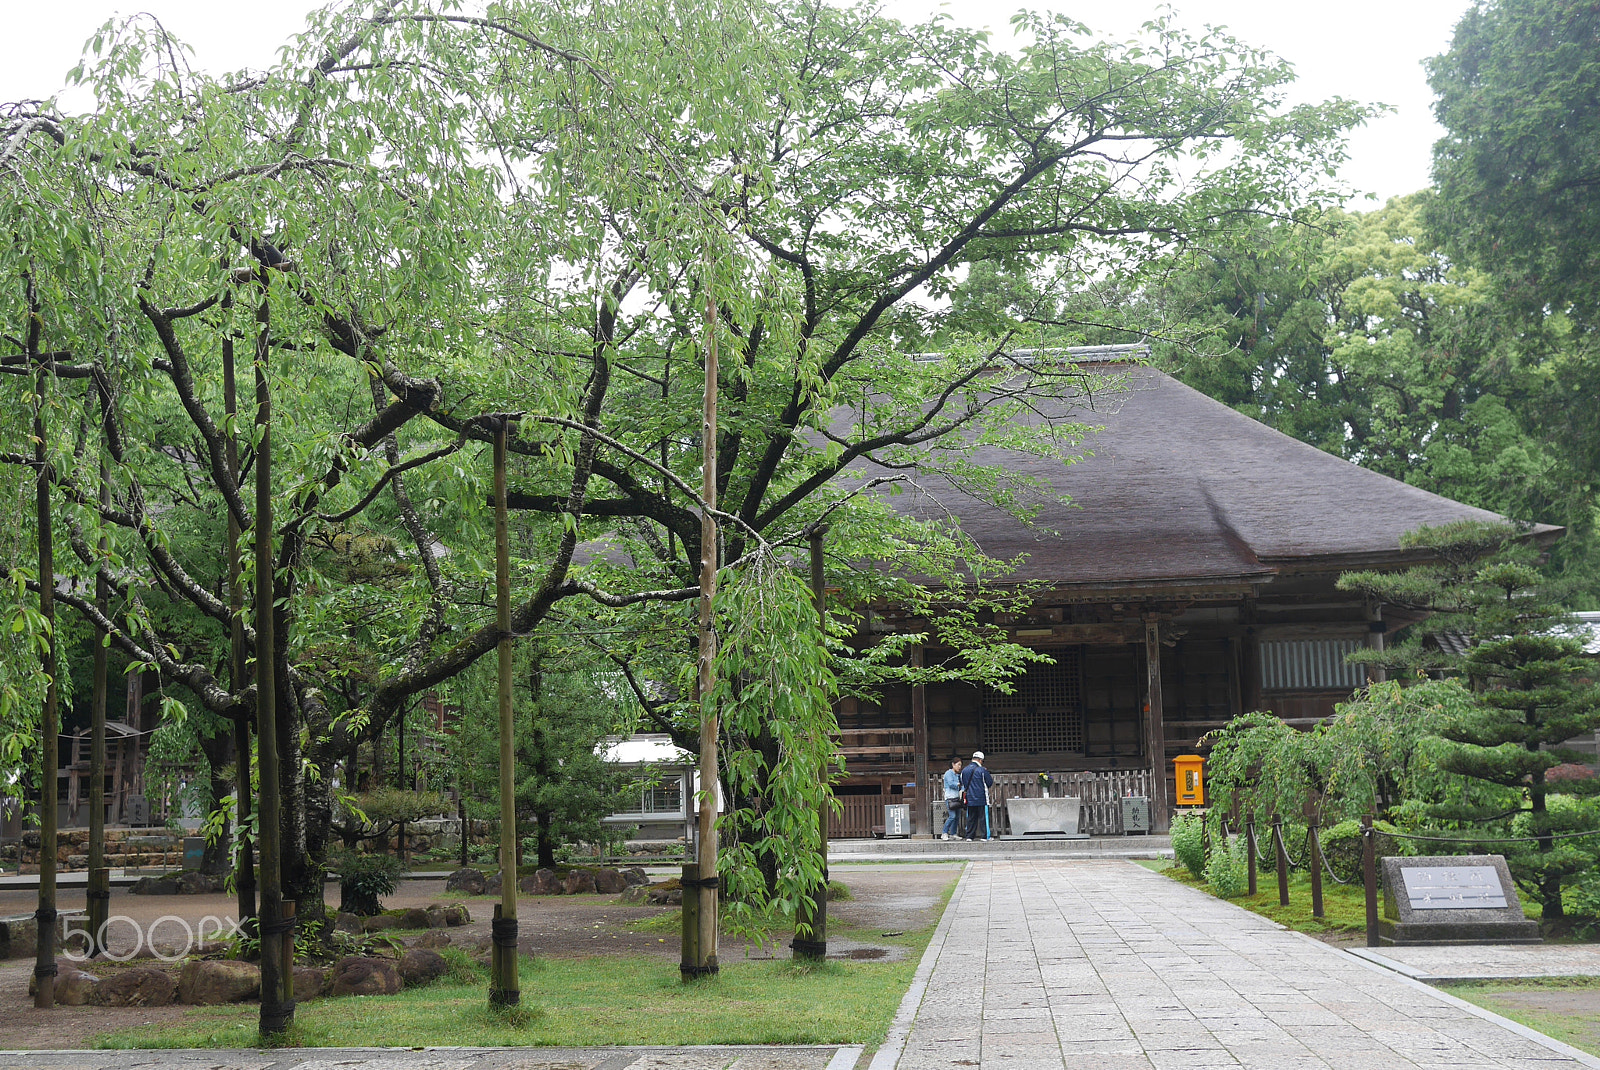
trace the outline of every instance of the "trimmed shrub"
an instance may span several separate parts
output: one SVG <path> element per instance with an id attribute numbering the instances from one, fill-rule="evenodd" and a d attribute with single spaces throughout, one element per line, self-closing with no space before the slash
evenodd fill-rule
<path id="1" fill-rule="evenodd" d="M 1339 880 L 1347 882 L 1359 882 L 1362 878 L 1362 854 L 1361 823 L 1355 820 L 1347 820 L 1321 832 L 1322 849 L 1329 867 Z M 1378 831 L 1377 852 L 1379 857 L 1409 855 L 1415 853 L 1410 841 L 1398 839 L 1390 834 L 1400 831 L 1392 823 L 1379 820 L 1373 825 Z"/>
<path id="2" fill-rule="evenodd" d="M 340 911 L 360 916 L 372 916 L 383 912 L 379 897 L 395 893 L 404 871 L 404 866 L 401 860 L 392 855 L 379 853 L 365 854 L 342 849 L 329 860 L 340 876 L 341 896 Z"/>
<path id="3" fill-rule="evenodd" d="M 1245 893 L 1248 885 L 1246 846 L 1243 837 L 1236 836 L 1225 843 L 1220 836 L 1213 839 L 1211 855 L 1205 864 L 1205 878 L 1213 893 L 1222 898 L 1233 898 Z"/>
<path id="4" fill-rule="evenodd" d="M 1176 858 L 1197 879 L 1204 879 L 1206 867 L 1203 821 L 1198 815 L 1184 814 L 1176 817 L 1171 826 L 1171 840 Z"/>

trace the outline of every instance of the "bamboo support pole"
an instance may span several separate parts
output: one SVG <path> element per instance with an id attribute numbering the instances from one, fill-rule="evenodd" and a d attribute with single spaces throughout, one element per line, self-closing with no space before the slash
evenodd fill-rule
<path id="1" fill-rule="evenodd" d="M 256 875 L 253 843 L 249 828 L 254 793 L 252 789 L 250 727 L 248 715 L 242 708 L 233 719 L 237 852 L 235 879 L 238 917 L 241 931 L 252 936 L 257 930 Z M 230 686 L 237 697 L 245 692 L 249 669 L 244 627 L 244 590 L 241 551 L 242 530 L 238 518 L 230 507 L 227 518 L 229 602 L 230 610 Z M 228 417 L 225 447 L 228 471 L 237 486 L 243 476 L 235 428 L 238 409 L 234 344 L 231 334 L 224 336 L 222 344 L 225 411 Z M 234 300 L 230 292 L 223 297 L 224 306 L 231 308 Z"/>
<path id="2" fill-rule="evenodd" d="M 697 690 L 701 708 L 700 741 L 700 793 L 696 845 L 697 883 L 691 886 L 685 875 L 684 896 L 686 910 L 692 889 L 698 898 L 699 932 L 694 961 L 685 963 L 681 971 L 684 981 L 715 974 L 718 970 L 718 876 L 716 826 L 719 778 L 718 745 L 719 724 L 714 700 L 716 641 L 713 612 L 718 564 L 718 528 L 712 510 L 716 508 L 717 486 L 718 365 L 715 302 L 708 292 L 706 299 L 705 379 L 701 438 L 703 455 L 700 581 Z"/>
<path id="3" fill-rule="evenodd" d="M 489 999 L 491 1006 L 509 1006 L 519 1003 L 517 899 L 517 825 L 516 821 L 513 719 L 513 643 L 511 621 L 509 539 L 506 466 L 509 417 L 501 415 L 495 428 L 493 454 L 494 473 L 496 562 L 496 600 L 498 676 L 500 832 L 501 902 L 496 907 L 492 925 L 491 978 Z"/>
<path id="4" fill-rule="evenodd" d="M 826 766 L 821 772 L 821 793 L 818 808 L 820 882 L 814 894 L 814 901 L 808 905 L 803 898 L 797 913 L 797 932 L 791 945 L 795 958 L 820 962 L 827 958 L 827 897 L 830 880 L 828 865 L 828 819 L 830 794 Z M 826 525 L 816 525 L 809 530 L 811 583 L 814 602 L 819 615 L 819 637 L 825 644 L 827 619 L 826 610 L 823 541 L 828 529 Z"/>
<path id="5" fill-rule="evenodd" d="M 293 1021 L 292 942 L 281 939 L 286 926 L 292 934 L 293 912 L 285 910 L 282 888 L 281 801 L 276 694 L 275 577 L 272 533 L 274 528 L 271 477 L 271 396 L 268 375 L 270 368 L 270 301 L 264 292 L 257 314 L 258 332 L 255 363 L 256 423 L 259 433 L 254 464 L 255 486 L 254 549 L 255 567 L 254 618 L 256 634 L 255 666 L 257 734 L 259 744 L 261 888 L 260 919 L 261 975 L 259 1031 L 264 1038 L 284 1033 Z"/>
<path id="6" fill-rule="evenodd" d="M 1276 859 L 1278 887 L 1280 906 L 1289 906 L 1288 869 L 1289 861 L 1283 834 L 1283 823 L 1281 817 L 1275 816 L 1273 822 L 1273 836 Z"/>
<path id="7" fill-rule="evenodd" d="M 1256 895 L 1258 891 L 1258 862 L 1254 818 L 1252 812 L 1246 819 L 1247 872 L 1248 882 L 1248 894 L 1252 896 Z"/>
<path id="8" fill-rule="evenodd" d="M 107 632 L 96 626 L 92 670 L 88 864 L 89 882 L 86 897 L 89 955 L 96 955 L 104 951 L 99 941 L 109 915 L 109 871 L 105 866 L 105 781 L 108 669 Z M 109 620 L 109 586 L 105 578 L 97 573 L 95 585 L 96 608 Z M 102 507 L 110 507 L 109 468 L 102 456 L 99 467 L 99 499 Z M 97 544 L 102 558 L 108 554 L 109 540 L 103 535 Z M 103 880 L 96 880 L 103 873 Z"/>
<path id="9" fill-rule="evenodd" d="M 47 682 L 40 727 L 40 840 L 35 977 L 37 981 L 35 1008 L 48 1009 L 54 1006 L 54 985 L 57 969 L 55 956 L 57 907 L 57 793 L 59 746 L 58 635 L 54 605 L 55 580 L 50 482 L 51 476 L 44 412 L 47 384 L 54 367 L 53 358 L 39 363 L 33 417 L 39 597 L 39 610 L 48 631 L 41 653 L 41 667 Z M 27 348 L 37 355 L 39 331 L 35 314 Z M 29 291 L 30 305 L 34 296 L 30 281 Z"/>

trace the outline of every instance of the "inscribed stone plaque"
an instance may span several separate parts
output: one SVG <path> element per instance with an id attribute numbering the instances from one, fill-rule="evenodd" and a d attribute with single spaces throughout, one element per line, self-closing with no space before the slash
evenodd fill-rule
<path id="1" fill-rule="evenodd" d="M 1538 923 L 1525 917 L 1505 860 L 1499 855 L 1386 857 L 1381 860 L 1385 915 L 1380 921 L 1380 942 L 1393 945 L 1525 943 L 1540 941 Z"/>
<path id="2" fill-rule="evenodd" d="M 1401 865 L 1401 874 L 1412 910 L 1426 910 L 1481 908 L 1505 908 L 1507 900 L 1497 872 L 1492 866 L 1420 867 Z"/>

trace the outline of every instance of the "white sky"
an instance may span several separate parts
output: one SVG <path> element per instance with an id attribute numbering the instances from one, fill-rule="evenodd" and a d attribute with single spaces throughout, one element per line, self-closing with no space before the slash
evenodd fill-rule
<path id="1" fill-rule="evenodd" d="M 1343 179 L 1354 188 L 1382 199 L 1428 186 L 1431 146 L 1438 136 L 1421 61 L 1447 48 L 1454 24 L 1472 0 L 1344 0 L 1338 3 L 1294 3 L 1283 0 L 1172 0 L 1179 23 L 1196 31 L 1204 24 L 1225 26 L 1245 42 L 1274 51 L 1294 64 L 1300 77 L 1292 99 L 1305 103 L 1336 95 L 1394 106 L 1397 110 L 1353 134 Z M 302 0 L 264 0 L 243 4 L 204 0 L 9 0 L 6 24 L 11 45 L 0 69 L 0 102 L 48 95 L 61 87 L 85 40 L 111 15 L 148 10 L 194 48 L 194 66 L 218 72 L 271 63 L 277 47 L 300 28 L 302 14 L 316 5 Z M 910 22 L 944 9 L 959 24 L 993 30 L 997 44 L 1009 40 L 1009 17 L 1024 0 L 883 0 L 886 13 Z M 1161 6 L 1151 0 L 1129 0 L 1104 7 L 1065 0 L 1035 0 L 1026 6 L 1061 11 L 1105 34 L 1128 37 Z"/>

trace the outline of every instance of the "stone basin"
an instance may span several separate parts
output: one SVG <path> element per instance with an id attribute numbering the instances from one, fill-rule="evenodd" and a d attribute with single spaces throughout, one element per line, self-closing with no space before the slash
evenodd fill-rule
<path id="1" fill-rule="evenodd" d="M 1013 836 L 1048 834 L 1078 836 L 1081 807 L 1081 797 L 1033 798 L 1016 797 L 1005 800 Z"/>

